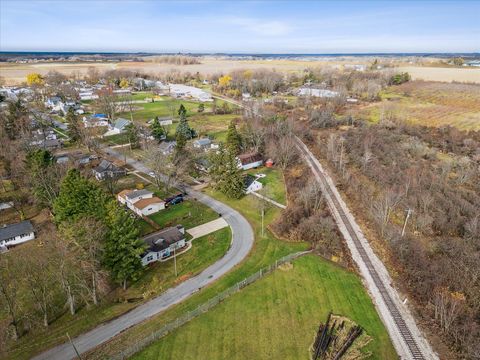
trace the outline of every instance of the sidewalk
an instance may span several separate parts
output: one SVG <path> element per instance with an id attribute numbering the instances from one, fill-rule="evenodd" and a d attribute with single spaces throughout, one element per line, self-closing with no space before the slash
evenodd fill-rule
<path id="1" fill-rule="evenodd" d="M 253 192 L 249 193 L 268 202 L 282 209 L 285 209 L 286 207 L 286 205 L 281 204 L 269 198 L 255 192 Z"/>

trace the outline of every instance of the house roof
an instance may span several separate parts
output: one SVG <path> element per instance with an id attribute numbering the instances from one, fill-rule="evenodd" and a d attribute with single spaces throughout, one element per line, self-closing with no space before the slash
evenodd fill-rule
<path id="1" fill-rule="evenodd" d="M 31 222 L 27 220 L 26 220 L 19 223 L 7 225 L 0 227 L 0 241 L 6 240 L 15 237 L 19 235 L 26 234 L 33 232 L 34 230 L 33 226 Z"/>
<path id="2" fill-rule="evenodd" d="M 121 191 L 116 195 L 123 198 L 126 198 L 126 195 L 134 190 L 131 189 L 126 189 Z"/>
<path id="3" fill-rule="evenodd" d="M 122 118 L 118 118 L 115 122 L 114 124 L 114 128 L 116 128 L 120 130 L 123 130 L 126 126 L 130 124 L 130 121 L 126 119 Z"/>
<path id="4" fill-rule="evenodd" d="M 162 230 L 156 233 L 149 235 L 143 239 L 148 248 L 149 251 L 158 252 L 163 250 L 167 248 L 171 245 L 185 238 L 185 234 L 181 230 L 184 226 L 178 225 L 175 227 L 170 227 Z"/>
<path id="5" fill-rule="evenodd" d="M 150 205 L 155 204 L 164 203 L 164 201 L 163 200 L 159 198 L 154 196 L 155 197 L 140 200 L 136 202 L 134 206 L 138 209 L 142 210 L 143 209 Z"/>
<path id="6" fill-rule="evenodd" d="M 135 190 L 131 191 L 125 195 L 126 198 L 130 200 L 136 198 L 140 196 L 151 195 L 153 195 L 153 192 L 145 189 L 141 189 L 143 190 Z"/>
<path id="7" fill-rule="evenodd" d="M 114 164 L 107 160 L 103 159 L 100 163 L 95 169 L 96 172 L 102 172 L 107 171 L 110 167 L 115 166 Z"/>
<path id="8" fill-rule="evenodd" d="M 247 153 L 239 155 L 238 154 L 238 158 L 243 166 L 244 165 L 245 165 L 253 163 L 260 161 L 262 161 L 262 156 L 257 152 L 249 152 L 251 153 Z"/>
<path id="9" fill-rule="evenodd" d="M 159 145 L 159 149 L 162 151 L 166 151 L 171 149 L 171 148 L 176 146 L 176 141 L 173 141 L 169 142 L 163 142 Z"/>

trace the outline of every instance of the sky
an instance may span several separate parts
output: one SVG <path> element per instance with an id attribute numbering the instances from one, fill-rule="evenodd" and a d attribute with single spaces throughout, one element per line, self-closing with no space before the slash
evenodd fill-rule
<path id="1" fill-rule="evenodd" d="M 462 1 L 236 1 L 175 1 L 109 0 L 105 1 L 87 0 L 80 1 L 0 0 L 0 51 L 71 51 L 118 52 L 265 53 L 355 53 L 388 52 L 480 52 L 480 0 Z"/>

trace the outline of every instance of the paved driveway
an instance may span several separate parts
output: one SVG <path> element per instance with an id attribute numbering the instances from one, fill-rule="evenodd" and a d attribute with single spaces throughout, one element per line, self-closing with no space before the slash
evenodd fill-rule
<path id="1" fill-rule="evenodd" d="M 204 236 L 221 229 L 228 226 L 228 224 L 224 219 L 220 217 L 220 218 L 214 220 L 200 225 L 190 229 L 186 230 L 192 237 L 192 239 L 198 238 Z"/>

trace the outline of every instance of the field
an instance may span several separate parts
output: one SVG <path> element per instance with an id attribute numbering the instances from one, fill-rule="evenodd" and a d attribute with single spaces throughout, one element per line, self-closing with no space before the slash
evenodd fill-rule
<path id="1" fill-rule="evenodd" d="M 263 167 L 261 168 L 248 170 L 247 173 L 251 175 L 259 174 L 263 174 L 267 175 L 263 178 L 259 178 L 258 181 L 262 183 L 263 188 L 261 193 L 266 196 L 282 204 L 286 204 L 285 184 L 282 173 L 280 169 Z"/>
<path id="2" fill-rule="evenodd" d="M 475 83 L 480 84 L 480 68 L 463 68 L 441 67 L 430 67 L 408 66 L 396 68 L 397 71 L 407 72 L 411 75 L 413 80 L 437 81 L 448 82 L 458 82 Z"/>
<path id="3" fill-rule="evenodd" d="M 313 255 L 309 255 L 293 261 L 293 268 L 278 269 L 273 273 L 242 290 L 213 309 L 160 340 L 132 358 L 150 360 L 167 359 L 308 359 L 308 350 L 313 341 L 319 323 L 325 320 L 329 311 L 349 318 L 364 328 L 371 340 L 362 351 L 373 354 L 369 359 L 397 359 L 396 354 L 372 303 L 358 278 L 353 274 Z"/>
<path id="4" fill-rule="evenodd" d="M 362 113 L 366 115 L 371 121 L 376 122 L 380 119 L 382 113 L 391 112 L 407 122 L 434 127 L 450 125 L 463 130 L 480 130 L 480 85 L 466 84 L 414 81 L 391 87 L 382 93 L 382 102 L 373 104 L 363 109 Z"/>
<path id="5" fill-rule="evenodd" d="M 22 337 L 8 353 L 8 358 L 15 359 L 24 359 L 29 358 L 41 349 L 45 349 L 49 346 L 66 341 L 65 335 L 66 331 L 73 337 L 87 330 L 124 313 L 139 305 L 142 301 L 163 292 L 178 282 L 183 281 L 198 273 L 222 257 L 229 248 L 231 240 L 231 233 L 229 228 L 225 228 L 200 238 L 193 240 L 193 247 L 185 253 L 178 256 L 177 261 L 178 278 L 175 278 L 174 273 L 173 261 L 159 262 L 150 265 L 140 280 L 130 286 L 126 291 L 116 290 L 109 294 L 104 302 L 97 307 L 81 308 L 74 317 L 68 313 L 58 319 L 45 331 L 39 331 L 33 336 Z"/>

